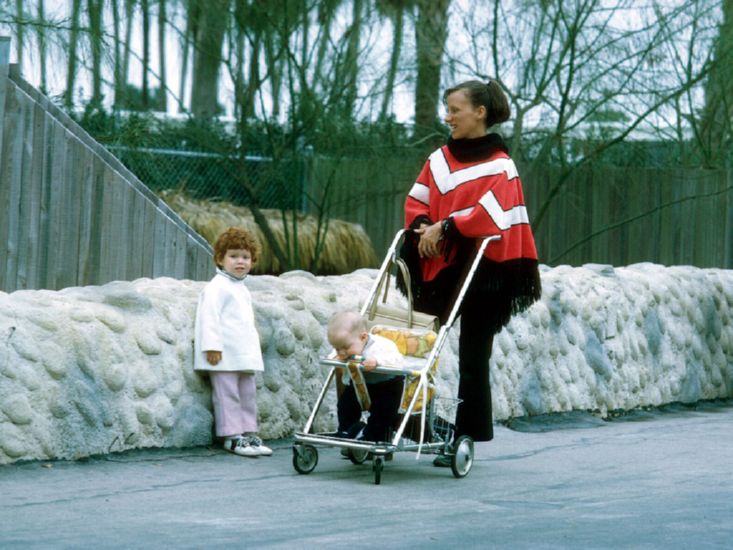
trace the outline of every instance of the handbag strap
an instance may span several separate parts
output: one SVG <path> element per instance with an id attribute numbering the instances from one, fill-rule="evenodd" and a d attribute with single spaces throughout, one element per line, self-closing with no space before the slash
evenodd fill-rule
<path id="1" fill-rule="evenodd" d="M 396 265 L 402 274 L 407 291 L 408 313 L 408 318 L 407 323 L 409 328 L 413 328 L 413 300 L 411 286 L 411 278 L 406 264 L 402 258 L 393 257 L 390 264 L 386 269 L 384 275 L 379 283 L 371 303 L 369 310 L 369 320 L 373 319 L 376 313 L 376 309 L 379 299 L 379 295 L 384 287 L 383 291 L 382 302 L 386 303 L 389 289 L 392 265 Z"/>
<path id="2" fill-rule="evenodd" d="M 414 309 L 411 285 L 411 280 L 408 268 L 404 260 L 396 257 L 394 262 L 398 267 L 402 274 L 406 289 L 408 305 L 408 328 L 413 328 L 413 313 Z"/>

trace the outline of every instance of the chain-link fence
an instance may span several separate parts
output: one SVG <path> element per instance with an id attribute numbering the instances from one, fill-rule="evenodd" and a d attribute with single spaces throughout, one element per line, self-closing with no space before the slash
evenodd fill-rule
<path id="1" fill-rule="evenodd" d="M 275 160 L 269 157 L 249 155 L 242 158 L 203 152 L 168 149 L 139 148 L 108 146 L 109 150 L 116 156 L 142 181 L 153 191 L 174 190 L 182 191 L 192 198 L 219 200 L 241 206 L 256 205 L 262 208 L 271 208 L 301 210 L 303 198 L 309 171 L 310 156 L 307 152 L 298 158 L 292 157 Z"/>

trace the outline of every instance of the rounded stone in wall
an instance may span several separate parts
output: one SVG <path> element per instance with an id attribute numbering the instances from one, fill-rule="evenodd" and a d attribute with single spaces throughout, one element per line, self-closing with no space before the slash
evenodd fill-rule
<path id="1" fill-rule="evenodd" d="M 24 432 L 15 425 L 8 423 L 0 423 L 0 448 L 5 455 L 11 459 L 17 459 L 24 458 L 27 454 L 28 450 L 26 442 L 26 438 Z M 7 460 L 0 460 L 0 462 L 6 463 L 9 461 Z"/>
<path id="2" fill-rule="evenodd" d="M 103 368 L 103 379 L 107 387 L 111 390 L 115 392 L 121 391 L 126 385 L 128 378 L 128 370 L 126 365 L 122 363 L 107 363 Z"/>
<path id="3" fill-rule="evenodd" d="M 294 353 L 295 349 L 295 339 L 292 333 L 288 328 L 282 326 L 275 330 L 275 333 L 273 337 L 275 341 L 278 354 L 283 357 L 288 357 Z"/>
<path id="4" fill-rule="evenodd" d="M 8 417 L 10 421 L 17 425 L 23 425 L 30 424 L 33 418 L 33 411 L 25 394 L 7 396 L 0 407 L 3 413 Z"/>

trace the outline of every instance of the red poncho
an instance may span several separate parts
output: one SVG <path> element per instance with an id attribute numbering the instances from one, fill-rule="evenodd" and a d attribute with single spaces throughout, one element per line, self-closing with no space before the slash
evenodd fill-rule
<path id="1" fill-rule="evenodd" d="M 410 227 L 418 217 L 427 217 L 433 222 L 451 218 L 457 231 L 464 237 L 477 238 L 499 234 L 502 240 L 491 242 L 485 252 L 486 259 L 499 263 L 515 260 L 537 260 L 538 256 L 525 205 L 521 182 L 514 163 L 504 150 L 495 148 L 486 159 L 468 162 L 460 162 L 445 145 L 431 154 L 408 195 L 405 203 L 406 227 Z M 420 261 L 423 281 L 432 281 L 445 267 L 455 262 L 455 250 L 446 257 L 442 255 Z"/>

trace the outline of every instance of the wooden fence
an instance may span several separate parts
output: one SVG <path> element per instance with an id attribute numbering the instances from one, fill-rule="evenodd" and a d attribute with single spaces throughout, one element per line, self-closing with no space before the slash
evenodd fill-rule
<path id="1" fill-rule="evenodd" d="M 640 262 L 652 262 L 667 265 L 684 264 L 705 267 L 733 268 L 733 172 L 718 171 L 640 168 L 615 168 L 603 166 L 578 170 L 569 177 L 549 206 L 542 222 L 534 228 L 541 262 L 551 265 L 596 263 L 624 265 Z M 394 234 L 403 224 L 403 202 L 422 164 L 422 159 L 397 158 L 333 160 L 315 157 L 309 191 L 316 196 L 330 194 L 330 216 L 361 224 L 372 240 L 378 255 L 383 255 Z M 548 169 L 539 175 L 523 181 L 530 220 L 534 220 L 539 209 L 561 176 L 557 169 Z"/>
<path id="2" fill-rule="evenodd" d="M 208 279 L 213 273 L 211 247 L 116 159 L 48 99 L 19 77 L 14 68 L 0 59 L 0 220 L 0 290 L 10 292 L 19 289 L 58 289 L 70 286 L 101 284 L 114 280 L 130 280 L 141 277 L 167 276 L 199 280 Z"/>

